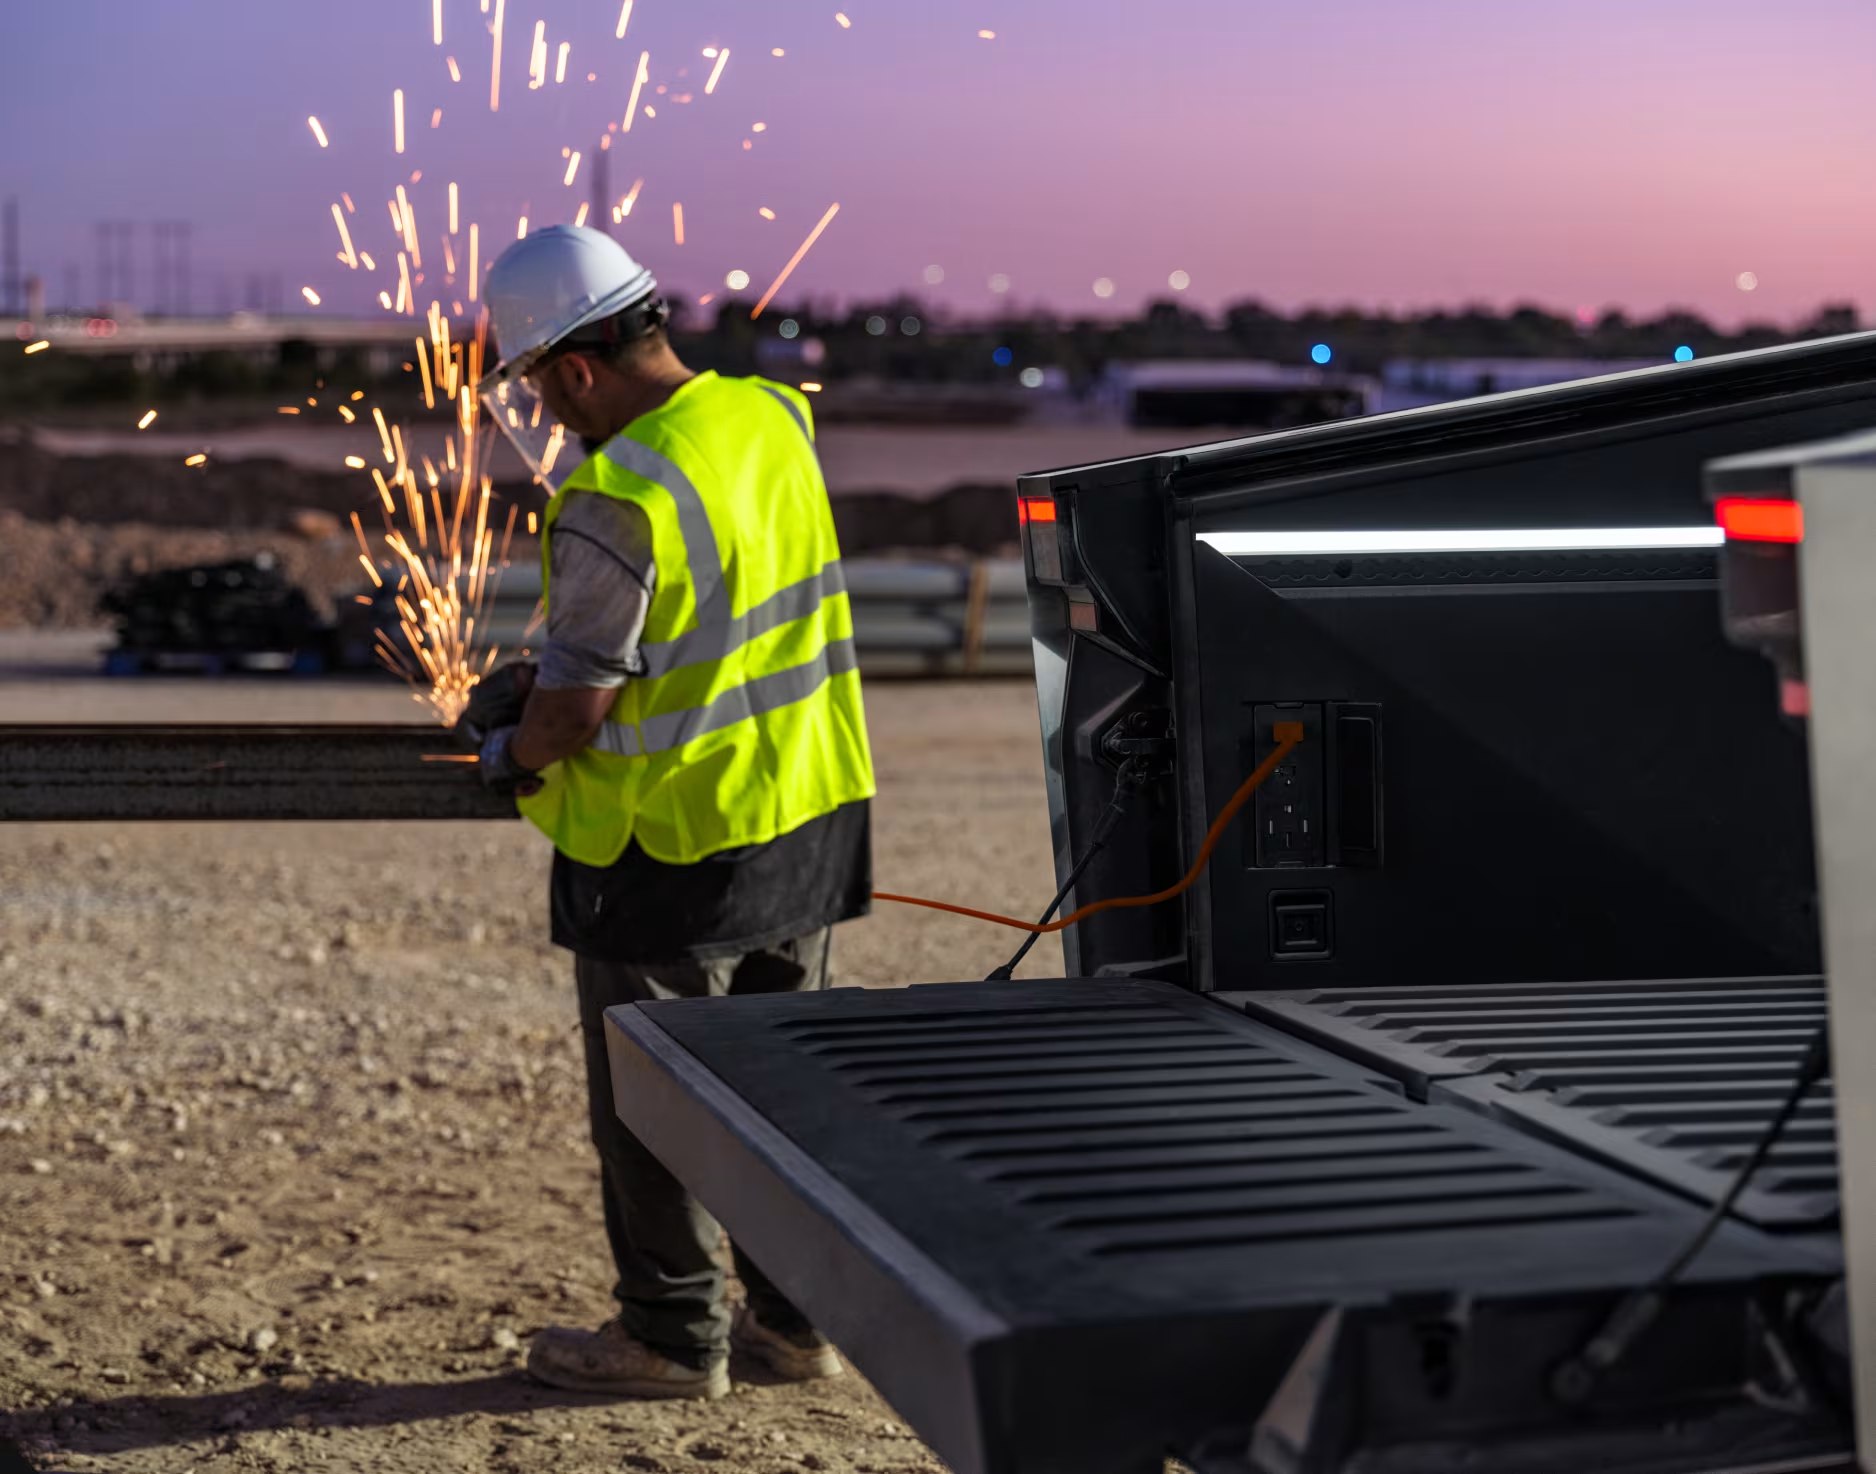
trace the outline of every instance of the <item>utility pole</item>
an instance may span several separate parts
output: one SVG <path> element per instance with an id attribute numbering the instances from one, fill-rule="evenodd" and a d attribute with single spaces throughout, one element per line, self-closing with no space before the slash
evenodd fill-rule
<path id="1" fill-rule="evenodd" d="M 152 310 L 159 315 L 169 312 L 170 264 L 170 227 L 168 222 L 158 221 L 152 224 Z"/>
<path id="2" fill-rule="evenodd" d="M 119 221 L 112 226 L 116 239 L 114 284 L 117 292 L 117 300 L 128 306 L 132 304 L 135 292 L 133 268 L 133 223 Z"/>
<path id="3" fill-rule="evenodd" d="M 16 317 L 22 312 L 18 201 L 17 197 L 9 196 L 0 210 L 0 313 Z"/>
<path id="4" fill-rule="evenodd" d="M 112 228 L 108 222 L 98 222 L 94 228 L 97 246 L 97 272 L 92 307 L 102 310 L 112 297 Z"/>
<path id="5" fill-rule="evenodd" d="M 191 310 L 191 251 L 192 223 L 184 221 L 175 224 L 177 252 L 175 266 L 177 281 L 178 315 L 188 316 Z"/>
<path id="6" fill-rule="evenodd" d="M 610 135 L 603 135 L 593 157 L 588 216 L 587 222 L 590 227 L 610 235 L 612 201 L 610 197 L 609 171 Z"/>

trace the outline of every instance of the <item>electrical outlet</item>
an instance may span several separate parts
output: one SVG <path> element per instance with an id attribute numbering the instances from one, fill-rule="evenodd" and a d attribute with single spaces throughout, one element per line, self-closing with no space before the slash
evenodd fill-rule
<path id="1" fill-rule="evenodd" d="M 1313 868 L 1327 864 L 1327 822 L 1322 703 L 1257 703 L 1253 708 L 1253 731 L 1248 745 L 1252 764 L 1261 763 L 1277 747 L 1272 731 L 1277 722 L 1301 722 L 1305 738 L 1256 790 L 1254 798 L 1255 865 L 1260 868 Z"/>

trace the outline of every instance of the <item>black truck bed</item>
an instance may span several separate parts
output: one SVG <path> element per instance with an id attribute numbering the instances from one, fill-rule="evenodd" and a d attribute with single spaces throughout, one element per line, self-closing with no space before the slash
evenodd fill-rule
<path id="1" fill-rule="evenodd" d="M 1398 1082 L 1415 1098 L 1480 1110 L 1706 1203 L 1722 1193 L 1789 1087 L 1810 1038 L 1825 1019 L 1825 990 L 1821 977 L 1771 977 L 1636 982 L 1350 988 L 1212 995 L 1258 1019 L 1343 1054 Z M 1834 1106 L 1827 1084 L 1813 1089 L 1738 1203 L 1737 1214 L 1769 1230 L 1833 1230 L 1838 1203 Z"/>
<path id="2" fill-rule="evenodd" d="M 1314 1331 L 1333 1314 L 1373 1374 L 1356 1423 L 1383 1441 L 1391 1428 L 1481 1446 L 1528 1423 L 1550 1366 L 1594 1331 L 1619 1290 L 1645 1281 L 1693 1231 L 1701 1216 L 1690 1202 L 1469 1110 L 1411 1098 L 1384 1075 L 1172 986 L 1142 981 L 1085 980 L 940 986 L 634 1005 L 608 1015 L 618 1110 L 794 1296 L 960 1474 L 1143 1469 L 1183 1439 L 1248 1434 Z M 1597 1436 L 1720 1396 L 1747 1380 L 1744 1285 L 1820 1281 L 1834 1266 L 1809 1240 L 1725 1227 L 1650 1334 L 1651 1349 L 1613 1372 L 1578 1423 Z M 1836 1428 L 1769 1413 L 1727 1441 L 1780 1458 L 1820 1459 L 1842 1446 Z M 1647 1468 L 1713 1467 L 1697 1424 L 1687 1424 Z M 1441 1327 L 1464 1323 L 1465 1360 L 1440 1368 Z"/>

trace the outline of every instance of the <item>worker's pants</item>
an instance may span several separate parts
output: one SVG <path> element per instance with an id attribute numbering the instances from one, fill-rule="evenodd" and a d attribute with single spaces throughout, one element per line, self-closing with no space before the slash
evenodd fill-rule
<path id="1" fill-rule="evenodd" d="M 717 1256 L 721 1230 L 704 1208 L 622 1123 L 615 1110 L 603 1020 L 607 1008 L 642 1000 L 817 990 L 827 986 L 829 931 L 724 959 L 666 964 L 625 964 L 575 957 L 587 1073 L 592 1137 L 600 1155 L 605 1223 L 618 1276 L 615 1290 L 625 1330 L 675 1361 L 700 1368 L 726 1353 L 729 1318 L 724 1298 L 725 1274 Z M 732 1256 L 750 1306 L 765 1326 L 786 1333 L 803 1331 L 808 1323 L 739 1248 Z"/>

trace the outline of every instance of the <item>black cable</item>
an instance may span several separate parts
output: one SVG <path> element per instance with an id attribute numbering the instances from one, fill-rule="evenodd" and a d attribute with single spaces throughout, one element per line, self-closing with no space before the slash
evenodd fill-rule
<path id="1" fill-rule="evenodd" d="M 1045 925 L 1052 919 L 1088 866 L 1104 847 L 1124 813 L 1126 802 L 1135 788 L 1146 780 L 1145 764 L 1137 758 L 1129 758 L 1121 766 L 1109 804 L 1096 825 L 1087 847 L 1074 865 L 1036 924 Z M 1014 971 L 1040 938 L 1041 933 L 1028 933 L 1009 960 L 986 976 L 985 981 L 1006 981 L 1012 979 Z"/>
<path id="2" fill-rule="evenodd" d="M 1830 1063 L 1828 1024 L 1824 1024 L 1812 1036 L 1792 1084 L 1737 1172 L 1690 1239 L 1648 1286 L 1625 1297 L 1589 1341 L 1558 1365 L 1552 1376 L 1552 1390 L 1562 1402 L 1577 1403 L 1587 1398 L 1603 1375 L 1627 1354 L 1635 1342 L 1657 1319 L 1669 1291 L 1709 1243 L 1753 1177 L 1762 1166 L 1811 1087 L 1828 1072 Z"/>

